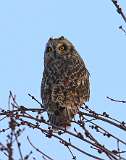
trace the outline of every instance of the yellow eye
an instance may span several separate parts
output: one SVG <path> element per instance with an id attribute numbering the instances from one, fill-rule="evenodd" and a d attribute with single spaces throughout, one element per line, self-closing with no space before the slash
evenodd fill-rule
<path id="1" fill-rule="evenodd" d="M 64 46 L 60 46 L 59 49 L 60 51 L 64 51 L 65 49 L 65 47 Z"/>
<path id="2" fill-rule="evenodd" d="M 52 50 L 52 48 L 51 47 L 47 47 L 47 52 L 51 52 Z"/>

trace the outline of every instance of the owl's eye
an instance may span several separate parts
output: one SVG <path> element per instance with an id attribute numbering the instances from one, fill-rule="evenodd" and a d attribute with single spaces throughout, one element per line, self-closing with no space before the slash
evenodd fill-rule
<path id="1" fill-rule="evenodd" d="M 52 50 L 52 48 L 51 47 L 47 47 L 46 52 L 51 52 Z"/>
<path id="2" fill-rule="evenodd" d="M 59 47 L 59 49 L 60 51 L 64 51 L 65 50 L 65 46 L 63 45 Z"/>

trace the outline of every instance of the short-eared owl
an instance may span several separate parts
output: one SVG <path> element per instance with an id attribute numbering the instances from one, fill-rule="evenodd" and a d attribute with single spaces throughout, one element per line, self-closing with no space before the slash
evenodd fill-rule
<path id="1" fill-rule="evenodd" d="M 47 43 L 44 55 L 44 69 L 42 81 L 41 86 L 41 96 L 43 104 L 48 114 L 50 124 L 60 127 L 65 127 L 70 126 L 71 121 L 74 116 L 79 110 L 79 109 L 83 104 L 85 102 L 89 100 L 90 94 L 89 73 L 86 67 L 84 62 L 76 50 L 72 43 L 62 36 L 63 37 L 57 38 L 50 38 Z"/>

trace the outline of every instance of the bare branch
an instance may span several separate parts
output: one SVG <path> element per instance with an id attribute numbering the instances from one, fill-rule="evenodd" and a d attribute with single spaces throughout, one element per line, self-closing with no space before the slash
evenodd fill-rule
<path id="1" fill-rule="evenodd" d="M 46 154 L 36 147 L 35 147 L 27 135 L 27 138 L 31 146 L 38 152 L 50 160 L 55 160 L 53 159 L 47 155 Z"/>
<path id="2" fill-rule="evenodd" d="M 126 22 L 126 17 L 122 9 L 118 3 L 117 0 L 111 0 L 115 6 L 117 10 L 117 11 L 122 17 L 125 22 Z"/>
<path id="3" fill-rule="evenodd" d="M 122 103 L 126 103 L 126 101 L 122 100 L 113 99 L 113 98 L 107 96 L 106 98 L 112 101 Z"/>

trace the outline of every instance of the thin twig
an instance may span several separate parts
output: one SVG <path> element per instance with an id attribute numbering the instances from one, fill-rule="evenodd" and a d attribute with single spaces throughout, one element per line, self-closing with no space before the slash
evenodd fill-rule
<path id="1" fill-rule="evenodd" d="M 117 10 L 117 11 L 122 17 L 126 24 L 126 17 L 122 9 L 118 3 L 117 0 L 111 0 L 115 6 Z"/>
<path id="2" fill-rule="evenodd" d="M 21 145 L 19 141 L 18 140 L 17 134 L 14 132 L 14 135 L 16 140 L 17 146 L 20 156 L 21 160 L 23 160 L 23 156 L 21 150 Z"/>
<path id="3" fill-rule="evenodd" d="M 113 99 L 113 98 L 107 96 L 106 98 L 112 101 L 122 103 L 126 103 L 126 101 L 122 100 Z"/>
<path id="4" fill-rule="evenodd" d="M 28 97 L 29 96 L 38 103 L 41 107 L 42 108 L 44 108 L 44 105 L 43 107 L 42 103 L 39 102 L 35 97 L 28 93 Z"/>
<path id="5" fill-rule="evenodd" d="M 123 25 L 119 26 L 119 29 L 125 33 L 126 36 L 126 30 L 121 26 Z"/>
<path id="6" fill-rule="evenodd" d="M 55 160 L 53 159 L 40 150 L 32 144 L 32 143 L 28 136 L 27 137 L 27 138 L 31 146 L 38 152 L 50 160 Z"/>

